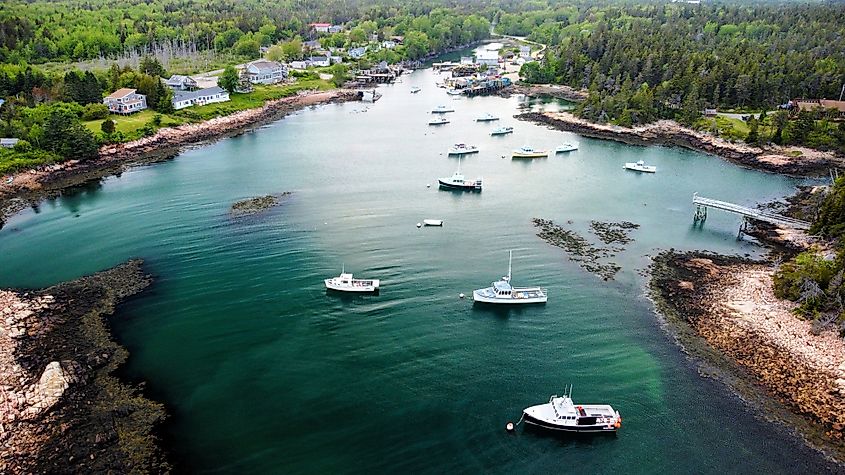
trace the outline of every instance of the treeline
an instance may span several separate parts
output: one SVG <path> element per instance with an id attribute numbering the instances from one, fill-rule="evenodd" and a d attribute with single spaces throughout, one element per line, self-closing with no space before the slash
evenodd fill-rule
<path id="1" fill-rule="evenodd" d="M 569 6 L 548 6 L 541 10 L 500 16 L 497 31 L 512 34 L 527 34 L 528 38 L 551 45 L 542 64 L 525 64 L 523 74 L 529 82 L 552 82 L 591 90 L 591 98 L 579 111 L 585 118 L 640 123 L 660 118 L 674 118 L 688 124 L 696 120 L 705 107 L 773 108 L 794 98 L 838 98 L 845 74 L 845 8 L 836 3 L 715 4 L 591 2 L 577 2 Z"/>
<path id="2" fill-rule="evenodd" d="M 21 62 L 71 61 L 115 56 L 128 51 L 150 51 L 154 45 L 190 45 L 190 50 L 230 50 L 244 56 L 256 56 L 260 47 L 299 37 L 313 36 L 308 23 L 319 22 L 354 25 L 363 22 L 375 22 L 377 30 L 388 26 L 393 34 L 402 35 L 415 32 L 426 35 L 413 47 L 426 43 L 422 48 L 434 51 L 473 40 L 488 33 L 489 21 L 480 17 L 466 18 L 483 9 L 481 0 L 457 2 L 430 0 L 415 2 L 376 0 L 364 3 L 351 0 L 332 0 L 317 2 L 300 2 L 293 0 L 151 0 L 144 2 L 129 0 L 38 0 L 32 1 L 10 0 L 0 10 L 0 62 L 15 63 Z M 363 26 L 355 35 L 369 28 Z"/>
<path id="3" fill-rule="evenodd" d="M 778 297 L 799 303 L 796 313 L 814 321 L 814 329 L 818 331 L 830 326 L 838 326 L 840 333 L 845 334 L 845 241 L 845 176 L 836 180 L 833 186 L 820 205 L 810 233 L 829 239 L 833 243 L 835 252 L 827 256 L 816 250 L 810 250 L 801 253 L 781 265 L 775 275 L 773 282 L 773 290 Z"/>

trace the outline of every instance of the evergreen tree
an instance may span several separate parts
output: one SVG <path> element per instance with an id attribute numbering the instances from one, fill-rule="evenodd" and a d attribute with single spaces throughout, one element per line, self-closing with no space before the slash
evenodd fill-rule
<path id="1" fill-rule="evenodd" d="M 45 149 L 67 159 L 87 160 L 97 157 L 97 145 L 93 134 L 79 122 L 79 118 L 67 109 L 54 108 L 45 121 L 42 144 Z"/>

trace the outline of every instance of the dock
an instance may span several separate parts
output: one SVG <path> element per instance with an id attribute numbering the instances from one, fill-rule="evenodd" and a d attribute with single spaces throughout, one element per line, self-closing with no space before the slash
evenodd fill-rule
<path id="1" fill-rule="evenodd" d="M 739 215 L 743 217 L 743 223 L 740 228 L 739 234 L 740 238 L 747 228 L 747 220 L 752 219 L 776 225 L 781 227 L 802 230 L 809 230 L 812 223 L 805 221 L 739 205 L 719 200 L 702 197 L 695 193 L 693 194 L 693 203 L 696 207 L 694 218 L 694 222 L 699 222 L 703 223 L 707 217 L 707 212 L 708 208 L 716 209 Z"/>

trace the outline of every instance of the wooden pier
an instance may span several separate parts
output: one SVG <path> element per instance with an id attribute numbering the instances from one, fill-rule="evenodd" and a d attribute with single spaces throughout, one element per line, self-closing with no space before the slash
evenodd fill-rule
<path id="1" fill-rule="evenodd" d="M 756 209 L 746 207 L 723 201 L 702 197 L 695 193 L 693 196 L 693 203 L 696 207 L 694 218 L 694 222 L 699 222 L 703 223 L 707 217 L 707 209 L 711 208 L 737 214 L 743 217 L 743 222 L 740 227 L 738 238 L 747 231 L 748 220 L 752 219 L 777 225 L 782 227 L 803 230 L 809 230 L 811 223 L 804 221 Z"/>

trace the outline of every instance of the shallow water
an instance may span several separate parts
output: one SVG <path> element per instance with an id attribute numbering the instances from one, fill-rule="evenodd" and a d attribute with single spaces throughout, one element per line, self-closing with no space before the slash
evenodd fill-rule
<path id="1" fill-rule="evenodd" d="M 642 271 L 659 248 L 704 249 L 731 254 L 757 254 L 759 247 L 736 239 L 739 218 L 713 211 L 702 228 L 692 226 L 692 193 L 750 205 L 788 195 L 796 181 L 743 169 L 713 157 L 673 148 L 632 146 L 580 137 L 512 119 L 519 110 L 520 98 L 485 97 L 454 100 L 434 85 L 437 74 L 425 69 L 381 89 L 385 96 L 375 104 L 351 103 L 313 108 L 247 134 L 184 152 L 174 160 L 140 168 L 74 190 L 11 219 L 0 232 L 0 287 L 41 287 L 113 266 L 132 257 L 142 257 L 157 280 L 151 290 L 123 306 L 113 320 L 118 338 L 132 353 L 126 370 L 131 377 L 146 380 L 153 396 L 167 403 L 173 415 L 164 431 L 182 469 L 206 472 L 336 473 L 341 472 L 674 472 L 819 472 L 825 463 L 773 425 L 758 421 L 718 383 L 700 378 L 661 329 L 644 294 Z M 554 438 L 523 429 L 508 435 L 503 426 L 527 406 L 542 402 L 571 382 L 576 402 L 610 403 L 622 413 L 625 423 L 617 437 Z M 598 242 L 588 230 L 590 220 L 629 221 L 642 225 L 615 260 L 623 269 L 614 281 L 605 283 L 535 236 L 533 217 L 549 218 Z M 487 285 L 506 272 L 508 249 L 514 250 L 514 283 L 549 287 L 548 305 L 509 309 L 477 307 L 457 296 Z M 484 176 L 484 192 L 467 194 L 437 190 L 436 177 L 450 176 L 459 165 L 445 150 L 456 141 L 479 145 L 481 153 L 464 158 L 460 167 L 468 177 Z M 339 273 L 342 265 L 355 275 L 382 279 L 381 295 L 364 297 L 326 295 L 321 280 Z M 227 209 L 238 199 L 293 190 L 290 200 L 260 217 L 231 219 Z M 580 150 L 533 161 L 511 161 L 509 151 L 524 145 L 551 149 L 570 140 L 580 142 Z M 456 107 L 447 126 L 427 127 L 428 111 L 440 103 Z M 640 159 L 659 168 L 654 176 L 623 171 L 622 163 Z M 516 127 L 513 135 L 491 138 L 489 131 L 504 124 Z M 415 228 L 425 217 L 445 220 L 443 228 Z M 475 123 L 473 118 L 489 112 L 503 118 L 496 123 Z"/>

